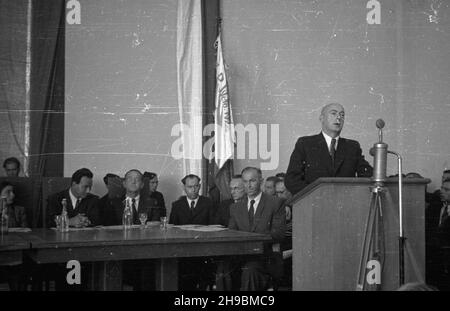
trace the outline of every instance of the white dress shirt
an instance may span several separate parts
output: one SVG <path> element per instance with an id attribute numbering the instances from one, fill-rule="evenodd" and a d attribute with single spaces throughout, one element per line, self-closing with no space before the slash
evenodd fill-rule
<path id="1" fill-rule="evenodd" d="M 77 200 L 79 200 L 73 195 L 75 194 L 73 194 L 71 189 L 69 189 L 69 194 L 71 201 L 73 210 L 74 208 L 75 210 Z M 80 200 L 81 202 L 81 199 Z"/>
<path id="2" fill-rule="evenodd" d="M 332 141 L 332 137 L 328 135 L 322 131 L 322 135 L 323 135 L 326 141 L 329 152 L 330 151 L 331 141 Z M 335 137 L 336 141 L 335 148 L 336 151 L 337 149 L 340 136 L 336 136 L 338 137 Z"/>
<path id="3" fill-rule="evenodd" d="M 186 197 L 187 199 L 189 208 L 191 208 L 191 202 L 194 202 L 194 208 L 195 208 L 199 199 L 199 197 L 198 197 L 194 200 L 192 200 L 187 197 Z"/>
<path id="4" fill-rule="evenodd" d="M 139 195 L 134 198 L 135 202 L 135 208 L 134 212 L 137 212 L 139 204 L 140 195 Z M 131 208 L 133 206 L 132 202 L 133 198 L 132 198 L 128 196 L 127 196 L 125 200 L 126 200 L 126 204 L 128 203 Z"/>
<path id="5" fill-rule="evenodd" d="M 260 192 L 256 197 L 252 199 L 248 197 L 248 202 L 247 207 L 249 212 L 251 204 L 251 200 L 254 200 L 255 202 L 253 206 L 254 206 L 254 211 L 256 215 L 256 211 L 260 201 L 261 200 L 262 192 Z"/>

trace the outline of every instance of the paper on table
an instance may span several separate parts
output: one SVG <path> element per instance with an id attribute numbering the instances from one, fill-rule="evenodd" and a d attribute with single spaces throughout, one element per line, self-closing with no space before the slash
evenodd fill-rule
<path id="1" fill-rule="evenodd" d="M 192 225 L 190 226 L 179 226 L 180 228 L 184 230 L 188 230 L 204 232 L 211 232 L 227 230 L 229 229 L 220 225 L 212 225 L 208 226 L 198 225 Z"/>
<path id="2" fill-rule="evenodd" d="M 122 230 L 124 229 L 123 225 L 116 225 L 112 226 L 104 226 L 99 229 L 101 229 L 106 230 L 104 229 L 109 230 Z M 131 229 L 136 228 L 140 228 L 140 225 L 133 225 L 132 224 Z"/>
<path id="3" fill-rule="evenodd" d="M 25 233 L 33 231 L 29 228 L 26 228 L 16 227 L 14 228 L 10 228 L 9 227 L 8 232 Z"/>
<path id="4" fill-rule="evenodd" d="M 94 230 L 98 228 L 99 227 L 86 227 L 78 228 L 70 227 L 69 229 L 69 233 L 71 231 L 81 231 Z M 60 230 L 55 227 L 50 228 L 53 230 L 58 230 L 58 231 Z"/>

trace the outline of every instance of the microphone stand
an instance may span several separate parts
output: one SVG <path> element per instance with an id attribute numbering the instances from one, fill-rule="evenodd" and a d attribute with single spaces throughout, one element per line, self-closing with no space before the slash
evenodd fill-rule
<path id="1" fill-rule="evenodd" d="M 403 182 L 402 173 L 402 158 L 398 153 L 388 150 L 388 145 L 383 142 L 383 135 L 382 130 L 385 121 L 377 120 L 377 127 L 379 130 L 379 142 L 375 144 L 370 153 L 374 158 L 374 173 L 372 178 L 374 185 L 370 187 L 372 195 L 369 210 L 369 212 L 365 227 L 365 232 L 360 261 L 356 290 L 366 290 L 366 270 L 369 257 L 379 259 L 384 256 L 381 250 L 381 245 L 384 245 L 384 230 L 382 212 L 382 194 L 387 191 L 384 185 L 386 178 L 386 173 L 387 153 L 397 156 L 398 162 L 398 188 L 399 210 L 399 286 L 404 285 L 405 275 L 405 267 L 404 252 L 406 239 L 403 230 L 403 211 L 402 186 Z M 381 284 L 376 284 L 375 289 L 381 289 Z M 383 264 L 383 260 L 380 264 L 381 271 Z"/>
<path id="2" fill-rule="evenodd" d="M 379 128 L 377 123 L 379 130 L 379 142 L 375 144 L 370 153 L 374 156 L 374 174 L 372 178 L 374 185 L 370 187 L 372 195 L 369 207 L 369 211 L 366 222 L 358 275 L 356 289 L 357 291 L 370 290 L 381 290 L 381 284 L 370 284 L 371 286 L 367 289 L 368 279 L 366 282 L 366 269 L 369 261 L 374 259 L 380 264 L 380 276 L 384 262 L 384 233 L 382 200 L 383 194 L 387 191 L 383 184 L 386 180 L 386 161 L 388 144 L 383 143 L 382 124 Z"/>
<path id="3" fill-rule="evenodd" d="M 398 153 L 391 151 L 387 152 L 396 156 L 397 156 L 398 162 L 398 189 L 399 211 L 399 286 L 403 285 L 405 280 L 404 271 L 405 270 L 404 253 L 406 237 L 404 237 L 403 226 L 403 220 L 402 187 L 403 183 L 402 170 L 402 157 Z"/>

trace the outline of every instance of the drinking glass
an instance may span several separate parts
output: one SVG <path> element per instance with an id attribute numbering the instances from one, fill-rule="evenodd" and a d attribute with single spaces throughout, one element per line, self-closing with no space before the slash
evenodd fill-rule
<path id="1" fill-rule="evenodd" d="M 167 229 L 168 219 L 167 217 L 161 217 L 160 220 L 161 225 L 160 223 L 161 229 L 167 230 L 165 229 Z"/>
<path id="2" fill-rule="evenodd" d="M 62 216 L 60 215 L 56 215 L 55 217 L 55 221 L 56 227 L 58 231 L 61 229 L 61 222 Z"/>
<path id="3" fill-rule="evenodd" d="M 143 212 L 144 213 L 139 213 L 139 219 L 141 223 L 141 228 L 145 228 L 146 223 L 148 215 L 147 217 L 147 213 Z"/>

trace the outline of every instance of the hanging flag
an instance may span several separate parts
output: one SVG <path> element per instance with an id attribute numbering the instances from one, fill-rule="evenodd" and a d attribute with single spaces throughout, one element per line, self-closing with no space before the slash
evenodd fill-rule
<path id="1" fill-rule="evenodd" d="M 220 192 L 220 199 L 225 199 L 231 196 L 229 186 L 229 182 L 233 174 L 233 165 L 232 160 L 234 157 L 235 131 L 231 105 L 230 105 L 228 84 L 226 76 L 225 67 L 222 50 L 221 36 L 220 31 L 216 42 L 217 48 L 216 76 L 215 111 L 214 115 L 215 125 L 214 152 L 215 165 L 214 170 L 214 177 L 215 185 Z"/>
<path id="2" fill-rule="evenodd" d="M 223 167 L 226 161 L 233 158 L 234 154 L 235 134 L 234 123 L 233 121 L 232 110 L 229 99 L 229 93 L 222 51 L 220 32 L 217 41 L 217 52 L 216 75 L 216 85 L 215 108 L 215 161 L 219 170 Z"/>

